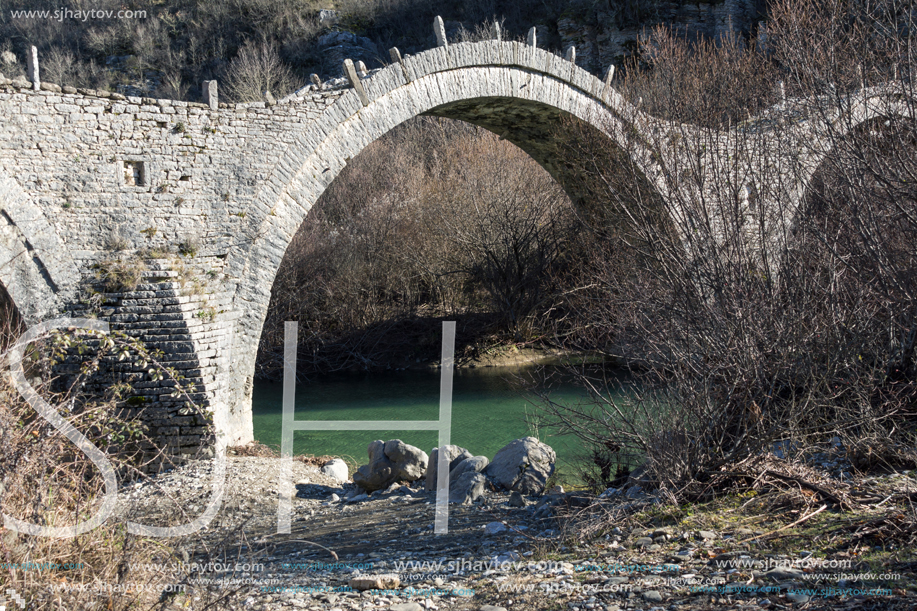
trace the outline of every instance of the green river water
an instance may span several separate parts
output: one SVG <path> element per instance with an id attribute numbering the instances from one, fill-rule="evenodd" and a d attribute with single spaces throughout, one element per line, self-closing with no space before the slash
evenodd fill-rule
<path id="1" fill-rule="evenodd" d="M 453 396 L 452 443 L 467 448 L 473 455 L 484 455 L 491 459 L 499 449 L 514 439 L 534 434 L 555 449 L 558 456 L 558 470 L 567 481 L 576 481 L 576 470 L 571 464 L 582 452 L 577 440 L 570 436 L 558 436 L 543 427 L 532 426 L 538 419 L 538 398 L 521 386 L 519 378 L 532 379 L 535 368 L 501 367 L 489 368 L 457 369 L 454 373 Z M 315 377 L 296 387 L 296 420 L 434 420 L 438 419 L 440 375 L 439 371 L 392 371 L 377 373 L 353 373 Z M 368 443 L 376 439 L 401 439 L 428 452 L 438 444 L 436 431 L 381 431 L 313 432 L 297 431 L 294 436 L 294 453 L 350 457 L 350 462 L 366 463 Z M 253 422 L 255 440 L 279 449 L 281 429 L 282 382 L 256 381 L 253 398 Z M 555 373 L 549 393 L 553 401 L 566 403 L 585 400 L 585 392 L 551 367 L 540 368 L 541 373 Z"/>

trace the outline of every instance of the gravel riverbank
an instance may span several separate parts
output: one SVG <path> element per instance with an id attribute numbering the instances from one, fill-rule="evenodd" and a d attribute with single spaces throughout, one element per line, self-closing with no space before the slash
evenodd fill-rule
<path id="1" fill-rule="evenodd" d="M 219 514 L 206 529 L 178 544 L 176 556 L 163 559 L 162 579 L 184 593 L 163 595 L 173 608 L 195 609 L 218 600 L 217 609 L 393 610 L 397 611 L 526 609 L 617 610 L 784 609 L 917 609 L 914 548 L 897 548 L 890 541 L 881 552 L 875 545 L 826 545 L 817 533 L 844 535 L 843 527 L 894 517 L 887 511 L 895 502 L 854 512 L 826 511 L 775 538 L 772 532 L 806 513 L 763 513 L 745 497 L 727 497 L 705 506 L 677 507 L 638 490 L 594 498 L 570 493 L 521 498 L 490 490 L 474 505 L 450 505 L 449 534 L 433 535 L 434 493 L 403 485 L 362 498 L 354 486 L 324 475 L 318 467 L 294 461 L 291 535 L 276 535 L 279 459 L 259 457 L 228 457 L 224 500 Z M 207 504 L 213 465 L 206 461 L 189 464 L 122 494 L 122 514 L 147 523 L 173 519 L 182 508 L 193 518 Z M 621 523 L 591 541 L 578 541 L 569 516 L 592 520 L 602 513 L 620 512 Z M 917 491 L 917 480 L 905 473 L 863 481 L 878 494 L 892 497 Z M 798 546 L 793 534 L 812 543 Z"/>

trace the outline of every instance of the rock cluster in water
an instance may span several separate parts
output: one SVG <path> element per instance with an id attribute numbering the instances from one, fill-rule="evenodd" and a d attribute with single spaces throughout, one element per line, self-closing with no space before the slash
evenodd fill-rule
<path id="1" fill-rule="evenodd" d="M 443 446 L 449 470 L 449 498 L 451 503 L 470 504 L 482 496 L 487 488 L 502 489 L 524 495 L 543 494 L 548 480 L 555 471 L 556 454 L 552 448 L 532 436 L 514 440 L 497 452 L 492 462 L 485 456 L 474 456 L 467 449 L 454 445 Z M 440 448 L 433 448 L 430 457 L 420 449 L 396 439 L 385 442 L 377 440 L 368 445 L 369 463 L 360 467 L 353 475 L 353 482 L 367 492 L 385 489 L 399 482 L 414 482 L 423 478 L 426 491 L 436 490 L 438 481 L 438 465 Z"/>
<path id="2" fill-rule="evenodd" d="M 428 459 L 427 453 L 398 439 L 385 442 L 378 440 L 371 442 L 368 447 L 369 464 L 361 466 L 354 474 L 353 482 L 368 492 L 385 489 L 395 482 L 413 482 L 421 478 L 425 475 Z"/>

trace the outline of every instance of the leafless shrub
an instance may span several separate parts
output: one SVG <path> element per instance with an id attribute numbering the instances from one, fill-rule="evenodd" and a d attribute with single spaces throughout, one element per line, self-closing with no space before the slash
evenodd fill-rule
<path id="1" fill-rule="evenodd" d="M 269 91 L 277 98 L 284 96 L 296 89 L 298 83 L 290 69 L 283 63 L 273 43 L 258 44 L 247 42 L 226 69 L 224 90 L 230 99 L 237 102 L 250 102 L 263 100 L 265 92 Z"/>
<path id="2" fill-rule="evenodd" d="M 0 71 L 8 78 L 14 78 L 24 74 L 22 66 L 12 49 L 12 45 L 10 40 L 5 40 L 0 46 Z"/>
<path id="3" fill-rule="evenodd" d="M 52 49 L 44 60 L 41 65 L 42 72 L 41 77 L 51 83 L 69 85 L 74 81 L 75 65 L 75 57 L 68 50 Z"/>
<path id="4" fill-rule="evenodd" d="M 768 28 L 769 40 L 774 56 L 785 72 L 790 94 L 805 97 L 815 92 L 828 97 L 842 96 L 858 89 L 865 83 L 882 83 L 893 79 L 896 63 L 902 75 L 909 75 L 914 65 L 913 30 L 913 3 L 903 0 L 869 0 L 858 3 L 831 0 L 822 3 L 809 0 L 793 3 L 781 0 L 773 4 Z"/>
<path id="5" fill-rule="evenodd" d="M 656 31 L 654 74 L 634 69 L 623 87 L 667 120 L 643 142 L 629 136 L 616 163 L 607 141 L 569 124 L 565 133 L 575 158 L 589 160 L 586 179 L 606 210 L 590 218 L 595 232 L 607 241 L 568 308 L 577 313 L 578 332 L 561 329 L 570 346 L 597 349 L 640 365 L 643 389 L 634 399 L 617 399 L 606 381 L 581 377 L 593 393 L 593 403 L 572 408 L 549 404 L 556 425 L 582 439 L 610 464 L 634 465 L 645 460 L 643 478 L 685 495 L 698 494 L 714 474 L 786 437 L 804 443 L 839 435 L 859 464 L 914 465 L 915 317 L 917 270 L 913 236 L 917 194 L 915 190 L 914 95 L 895 93 L 897 113 L 856 127 L 856 114 L 831 114 L 848 104 L 840 92 L 859 65 L 871 66 L 874 74 L 908 73 L 906 48 L 914 26 L 885 3 L 885 21 L 875 20 L 879 5 L 830 4 L 826 7 L 777 2 L 769 31 L 777 62 L 772 63 L 758 48 L 694 46 Z M 827 140 L 779 138 L 779 130 L 746 129 L 722 130 L 770 101 L 776 80 L 785 78 Z M 804 164 L 788 179 L 771 160 L 767 147 L 782 146 L 780 154 L 822 160 L 817 173 Z M 641 147 L 649 147 L 669 197 L 661 198 L 630 158 L 639 158 Z M 745 189 L 749 174 L 768 191 L 750 195 Z M 810 195 L 798 209 L 793 189 L 803 184 Z M 855 43 L 842 36 L 841 22 L 851 26 Z M 718 151 L 718 158 L 696 163 L 708 149 Z M 772 231 L 774 218 L 788 219 L 784 230 Z M 767 203 L 755 207 L 752 195 Z"/>
<path id="6" fill-rule="evenodd" d="M 186 99 L 190 90 L 190 84 L 184 81 L 181 74 L 173 72 L 164 75 L 157 93 L 158 96 L 165 99 L 181 100 Z"/>
<path id="7" fill-rule="evenodd" d="M 429 339 L 440 316 L 466 316 L 469 324 L 459 326 L 460 341 L 528 341 L 543 333 L 557 278 L 574 257 L 574 216 L 568 198 L 550 176 L 520 149 L 466 123 L 420 118 L 401 126 L 363 151 L 330 186 L 291 242 L 274 284 L 271 304 L 262 336 L 260 361 L 266 374 L 280 366 L 284 320 L 299 319 L 305 344 L 301 362 L 319 370 L 389 366 L 393 361 L 437 358 L 438 343 Z"/>
<path id="8" fill-rule="evenodd" d="M 776 102 L 776 74 L 773 63 L 766 54 L 756 49 L 757 41 L 749 43 L 731 32 L 715 41 L 704 38 L 690 43 L 666 25 L 655 26 L 640 42 L 640 54 L 629 60 L 621 91 L 640 105 L 641 111 L 673 121 L 712 127 L 739 123 Z"/>
<path id="9" fill-rule="evenodd" d="M 544 303 L 550 296 L 551 278 L 568 254 L 573 240 L 575 219 L 570 201 L 559 185 L 521 150 L 500 141 L 496 135 L 482 130 L 453 140 L 437 161 L 435 179 L 428 182 L 427 203 L 423 211 L 427 233 L 447 246 L 443 263 L 448 273 L 460 273 L 487 293 L 489 310 L 497 313 L 518 342 L 531 335 L 532 313 L 544 311 Z"/>
<path id="10" fill-rule="evenodd" d="M 182 100 L 186 98 L 190 89 L 190 85 L 184 78 L 183 71 L 183 67 L 186 61 L 186 54 L 185 50 L 173 51 L 171 49 L 161 53 L 161 58 L 157 65 L 162 72 L 162 76 L 157 94 L 162 98 L 169 99 Z"/>
<path id="11" fill-rule="evenodd" d="M 84 35 L 83 41 L 87 48 L 101 57 L 116 55 L 126 55 L 131 53 L 133 46 L 133 30 L 128 20 L 112 20 L 112 23 L 90 23 Z M 112 8 L 117 11 L 117 7 Z"/>
<path id="12" fill-rule="evenodd" d="M 136 517 L 119 511 L 103 525 L 74 537 L 55 538 L 24 535 L 7 528 L 0 542 L 0 551 L 11 568 L 4 569 L 5 584 L 27 599 L 30 609 L 91 608 L 99 601 L 93 588 L 70 588 L 50 591 L 49 571 L 27 568 L 31 566 L 72 565 L 66 572 L 67 582 L 75 584 L 133 584 L 110 591 L 105 603 L 109 609 L 152 608 L 160 602 L 160 594 L 173 584 L 172 577 L 142 569 L 146 563 L 167 563 L 181 557 L 171 542 L 128 534 L 124 521 Z M 94 376 L 114 373 L 109 367 L 124 352 L 129 354 L 129 362 L 159 369 L 148 350 L 134 340 L 114 333 L 111 345 L 75 332 L 45 334 L 29 345 L 23 365 L 30 385 L 51 405 L 59 406 L 63 417 L 106 455 L 121 482 L 142 478 L 145 465 L 169 460 L 146 434 L 134 403 L 132 383 L 117 374 L 105 386 L 105 393 L 91 396 L 82 392 L 87 377 L 57 377 L 62 358 L 72 351 L 64 368 Z M 65 526 L 80 523 L 97 510 L 106 485 L 99 469 L 19 395 L 8 371 L 0 376 L 0 442 L 5 450 L 0 456 L 0 477 L 4 491 L 1 502 L 3 514 L 43 526 Z M 9 347 L 24 331 L 16 316 L 6 311 L 0 331 L 0 356 L 6 363 Z M 176 511 L 176 519 L 188 520 L 183 511 Z M 202 600 L 211 598 L 207 592 L 201 592 Z"/>

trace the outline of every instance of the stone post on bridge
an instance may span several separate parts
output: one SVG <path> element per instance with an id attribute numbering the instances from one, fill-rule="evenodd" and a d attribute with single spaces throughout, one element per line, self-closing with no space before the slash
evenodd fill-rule
<path id="1" fill-rule="evenodd" d="M 205 80 L 203 83 L 202 91 L 204 103 L 208 104 L 212 110 L 218 110 L 218 88 L 216 80 Z"/>
<path id="2" fill-rule="evenodd" d="M 36 46 L 31 46 L 27 55 L 27 75 L 29 80 L 32 84 L 33 90 L 38 91 L 40 88 L 40 80 L 39 67 L 38 52 Z"/>
<path id="3" fill-rule="evenodd" d="M 363 106 L 369 106 L 369 100 L 353 62 L 351 59 L 345 59 L 343 63 L 343 70 L 344 74 L 356 92 Z"/>
<path id="4" fill-rule="evenodd" d="M 442 47 L 448 47 L 448 42 L 446 36 L 444 24 L 443 20 L 440 15 L 435 17 L 434 24 L 434 29 L 436 37 L 437 42 L 437 46 Z"/>

